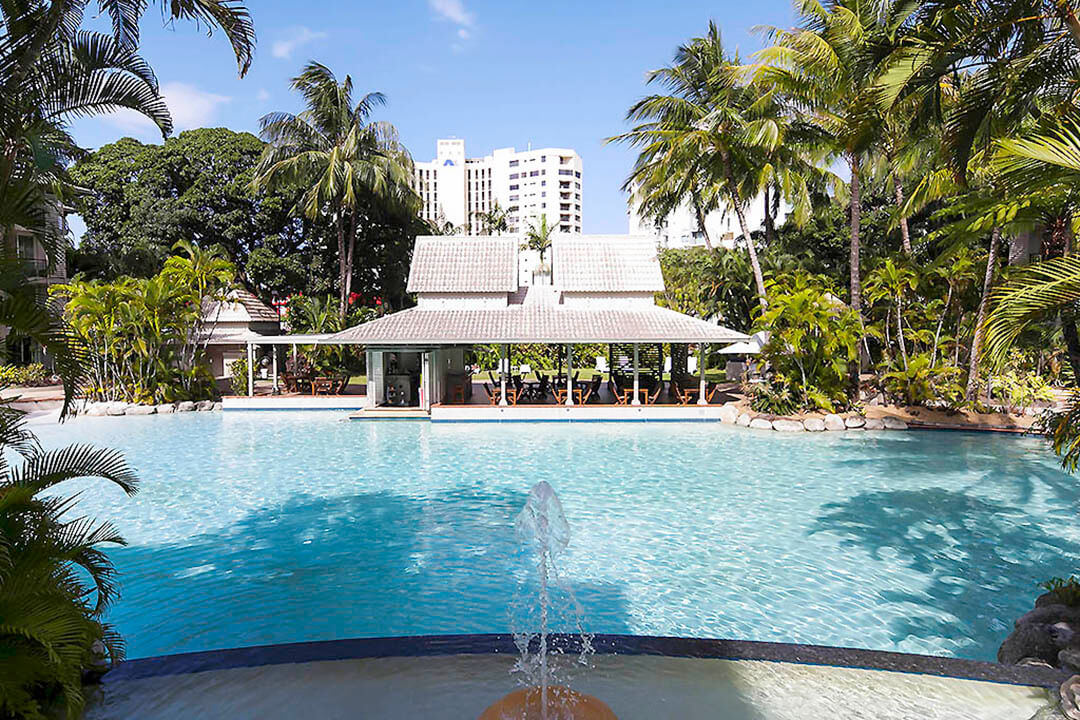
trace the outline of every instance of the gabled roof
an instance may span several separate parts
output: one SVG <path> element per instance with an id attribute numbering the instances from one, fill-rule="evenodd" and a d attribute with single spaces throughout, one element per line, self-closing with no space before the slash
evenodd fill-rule
<path id="1" fill-rule="evenodd" d="M 518 241 L 515 237 L 421 236 L 416 239 L 407 287 L 407 292 L 458 293 L 492 293 L 516 291 L 518 287 L 517 264 Z"/>
<path id="2" fill-rule="evenodd" d="M 744 334 L 657 306 L 621 310 L 607 309 L 581 309 L 541 304 L 524 304 L 495 309 L 409 309 L 349 328 L 332 336 L 328 341 L 376 346 L 505 343 L 532 343 L 701 342 L 723 344 L 748 339 Z"/>
<path id="3" fill-rule="evenodd" d="M 552 238 L 552 278 L 554 285 L 563 291 L 576 292 L 662 292 L 665 288 L 658 258 L 655 238 L 594 235 L 558 235 Z"/>
<path id="4" fill-rule="evenodd" d="M 279 323 L 278 313 L 272 308 L 268 306 L 247 290 L 239 287 L 229 292 L 223 303 L 210 302 L 205 304 L 203 315 L 221 322 Z"/>

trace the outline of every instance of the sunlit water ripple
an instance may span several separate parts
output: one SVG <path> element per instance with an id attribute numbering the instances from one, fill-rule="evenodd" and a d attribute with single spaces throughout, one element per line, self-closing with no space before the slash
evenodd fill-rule
<path id="1" fill-rule="evenodd" d="M 80 441 L 123 449 L 142 477 L 142 490 L 134 499 L 99 483 L 72 481 L 64 491 L 86 488 L 80 511 L 115 522 L 131 545 L 110 551 L 123 576 L 123 597 L 110 614 L 134 657 L 244 645 L 367 636 L 509 631 L 507 607 L 523 571 L 512 522 L 533 483 L 547 479 L 560 495 L 573 536 L 562 566 L 593 631 L 815 643 L 991 659 L 1015 618 L 1030 608 L 1040 580 L 1073 572 L 1080 556 L 1076 485 L 1038 440 L 946 432 L 783 434 L 708 424 L 430 424 L 422 422 L 347 422 L 337 413 L 238 413 L 80 419 L 36 428 L 47 447 Z"/>

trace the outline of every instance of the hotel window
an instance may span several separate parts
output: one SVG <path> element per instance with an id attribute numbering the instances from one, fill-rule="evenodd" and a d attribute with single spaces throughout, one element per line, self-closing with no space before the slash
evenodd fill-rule
<path id="1" fill-rule="evenodd" d="M 546 156 L 542 156 L 544 155 L 540 156 L 540 161 L 542 162 L 546 162 Z"/>
<path id="2" fill-rule="evenodd" d="M 530 171 L 529 176 L 531 177 L 535 177 L 539 175 L 539 172 L 537 171 Z"/>
<path id="3" fill-rule="evenodd" d="M 575 177 L 580 178 L 581 176 L 581 172 L 579 171 L 575 171 Z"/>
<path id="4" fill-rule="evenodd" d="M 511 202 L 519 200 L 519 196 L 517 195 L 512 195 L 508 198 Z"/>
<path id="5" fill-rule="evenodd" d="M 560 169 L 559 171 L 559 175 L 562 176 L 571 176 L 573 175 L 573 171 Z"/>
<path id="6" fill-rule="evenodd" d="M 519 185 L 515 184 L 516 185 L 511 185 L 509 186 L 509 190 L 514 191 L 512 190 L 517 190 L 519 189 Z"/>
<path id="7" fill-rule="evenodd" d="M 515 173 L 514 173 L 509 176 L 509 179 L 513 180 L 519 178 L 519 174 Z"/>
<path id="8" fill-rule="evenodd" d="M 508 163 L 510 167 L 516 167 L 520 164 L 518 160 L 512 160 Z"/>

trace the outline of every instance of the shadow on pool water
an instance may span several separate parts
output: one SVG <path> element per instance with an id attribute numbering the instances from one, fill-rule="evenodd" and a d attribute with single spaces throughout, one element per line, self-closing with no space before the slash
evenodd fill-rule
<path id="1" fill-rule="evenodd" d="M 1046 533 L 1035 518 L 1014 507 L 962 492 L 932 488 L 912 491 L 883 491 L 858 494 L 845 502 L 825 504 L 812 532 L 833 532 L 843 537 L 845 544 L 862 548 L 877 560 L 888 549 L 900 561 L 930 578 L 928 585 L 917 594 L 883 587 L 876 590 L 883 602 L 912 604 L 912 617 L 892 621 L 893 638 L 898 642 L 909 636 L 926 637 L 957 635 L 957 623 L 964 625 L 962 634 L 973 639 L 963 654 L 974 657 L 994 657 L 1000 643 L 1008 632 L 989 625 L 995 617 L 1008 616 L 1009 607 L 1001 602 L 1005 586 L 1029 588 L 1034 596 L 1038 583 L 1055 574 L 1071 574 L 1069 559 L 1080 553 L 1080 544 Z M 948 619 L 918 615 L 918 607 L 929 605 L 952 616 Z M 1043 558 L 1043 563 L 1030 562 L 1032 552 Z"/>
<path id="2" fill-rule="evenodd" d="M 526 495 L 457 488 L 419 500 L 387 492 L 362 493 L 346 497 L 322 498 L 299 494 L 287 503 L 253 513 L 223 531 L 198 535 L 179 545 L 120 548 L 112 553 L 125 580 L 123 600 L 109 619 L 125 630 L 131 657 L 172 652 L 309 640 L 432 633 L 510 631 L 508 607 L 528 568 L 507 517 L 514 517 Z M 589 628 L 599 632 L 628 633 L 627 600 L 617 584 L 573 581 L 573 592 L 588 610 Z M 475 540 L 462 546 L 461 537 Z"/>

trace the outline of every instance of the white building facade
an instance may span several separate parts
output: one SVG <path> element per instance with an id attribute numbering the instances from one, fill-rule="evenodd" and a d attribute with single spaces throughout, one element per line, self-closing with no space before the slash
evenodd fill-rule
<path id="1" fill-rule="evenodd" d="M 471 235 L 483 235 L 485 229 L 479 221 L 479 215 L 492 211 L 496 204 L 508 213 L 509 233 L 524 232 L 532 222 L 546 215 L 548 224 L 558 232 L 580 234 L 582 230 L 582 160 L 575 150 L 564 148 L 541 148 L 519 152 L 512 148 L 495 149 L 491 155 L 469 159 L 465 153 L 465 141 L 461 139 L 438 139 L 435 159 L 429 162 L 415 162 L 414 186 L 423 201 L 422 218 L 438 225 L 451 224 L 461 232 Z"/>
<path id="2" fill-rule="evenodd" d="M 695 213 L 686 201 L 658 225 L 650 219 L 640 216 L 632 194 L 628 200 L 628 232 L 632 235 L 644 235 L 657 237 L 658 246 L 666 248 L 683 248 L 704 246 L 705 238 Z M 715 210 L 705 214 L 705 228 L 713 246 L 731 248 L 735 247 L 735 239 L 743 235 L 735 211 Z M 750 232 L 764 229 L 764 197 L 759 197 L 745 208 L 746 223 Z M 789 208 L 785 203 L 781 203 L 775 221 L 777 226 L 783 223 Z"/>

